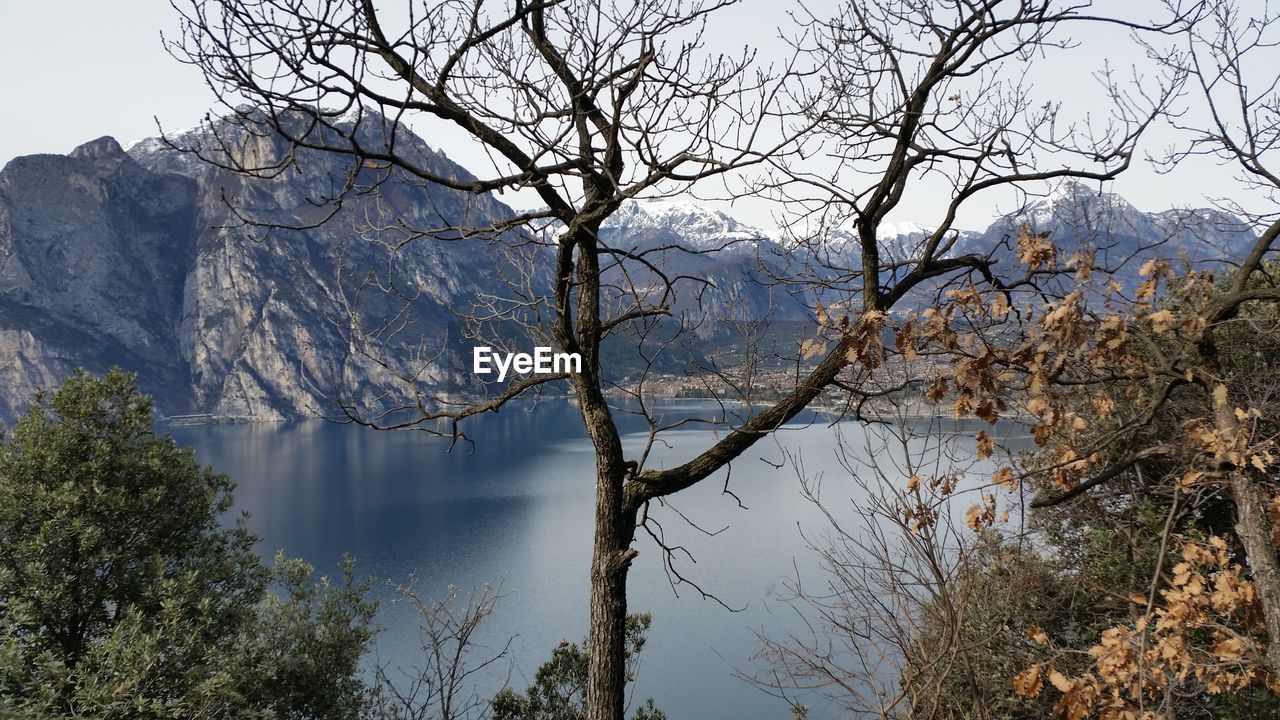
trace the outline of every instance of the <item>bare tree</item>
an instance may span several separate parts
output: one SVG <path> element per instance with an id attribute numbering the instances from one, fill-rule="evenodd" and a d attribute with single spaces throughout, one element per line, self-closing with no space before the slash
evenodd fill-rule
<path id="1" fill-rule="evenodd" d="M 789 581 L 784 595 L 802 621 L 799 629 L 782 637 L 761 636 L 763 648 L 758 657 L 768 666 L 748 679 L 790 700 L 794 706 L 813 703 L 806 693 L 817 693 L 830 704 L 863 718 L 940 717 L 943 710 L 963 712 L 943 690 L 949 679 L 978 671 L 971 662 L 973 637 L 963 629 L 996 617 L 974 618 L 973 586 L 961 580 L 976 573 L 978 539 L 968 532 L 955 510 L 956 502 L 975 493 L 976 484 L 961 479 L 974 462 L 968 434 L 947 429 L 936 419 L 898 417 L 870 426 L 862 444 L 841 435 L 835 448 L 847 477 L 807 477 L 801 457 L 791 457 L 807 499 L 820 509 L 826 522 L 805 532 L 810 550 L 818 557 L 820 578 L 796 576 Z M 984 598 L 995 609 L 1003 606 L 996 598 Z M 1002 604 L 1012 614 L 1016 602 Z"/>
<path id="2" fill-rule="evenodd" d="M 437 601 L 426 600 L 411 586 L 395 586 L 400 601 L 409 603 L 417 614 L 420 645 L 424 665 L 412 669 L 378 666 L 371 713 L 382 720 L 466 720 L 491 716 L 492 696 L 481 695 L 475 688 L 475 678 L 505 659 L 511 643 L 510 637 L 499 647 L 486 647 L 477 633 L 501 596 L 497 589 L 487 586 L 461 599 L 457 587 L 450 586 L 445 597 Z"/>
<path id="3" fill-rule="evenodd" d="M 1148 88 L 1146 99 L 1113 94 L 1116 110 L 1108 128 L 1071 127 L 1009 78 L 1035 53 L 1066 45 L 1056 34 L 1071 23 L 1101 21 L 1084 6 L 1047 1 L 850 2 L 833 21 L 811 19 L 797 45 L 797 62 L 812 60 L 806 71 L 788 65 L 775 83 L 756 74 L 750 57 L 710 56 L 701 49 L 707 20 L 727 2 L 683 3 L 667 0 L 614 4 L 569 0 L 523 0 L 497 5 L 459 0 L 378 11 L 371 0 L 192 0 L 180 4 L 184 34 L 170 44 L 176 56 L 199 67 L 232 114 L 287 140 L 291 147 L 347 154 L 360 167 L 474 194 L 530 191 L 544 207 L 477 222 L 475 227 L 429 228 L 403 234 L 405 243 L 440 236 L 451 241 L 515 236 L 531 268 L 519 291 L 489 301 L 486 318 L 522 322 L 561 351 L 582 356 L 581 373 L 520 379 L 483 402 L 461 405 L 415 391 L 402 408 L 410 419 L 384 423 L 347 408 L 357 422 L 419 428 L 439 419 L 451 423 L 500 407 L 550 381 L 568 379 L 596 453 L 587 718 L 615 720 L 624 712 L 626 582 L 638 523 L 647 522 L 650 503 L 705 481 L 831 388 L 841 388 L 862 399 L 886 390 L 866 384 L 881 365 L 886 313 L 917 287 L 994 279 L 991 254 L 953 255 L 953 223 L 961 206 L 989 190 L 1073 177 L 1108 180 L 1128 167 L 1138 135 L 1167 102 L 1169 87 Z M 680 282 L 698 287 L 697 278 L 669 278 L 650 252 L 609 245 L 600 227 L 629 198 L 667 195 L 767 160 L 781 177 L 771 186 L 820 215 L 851 214 L 857 231 L 853 263 L 809 280 L 849 301 L 846 313 L 819 313 L 826 337 L 807 348 L 813 356 L 780 400 L 745 418 L 692 460 L 674 468 L 650 469 L 648 449 L 667 428 L 646 409 L 650 442 L 636 459 L 627 460 L 605 394 L 610 382 L 600 361 L 603 342 L 626 329 L 655 327 L 671 316 Z M 436 172 L 405 144 L 396 124 L 406 117 L 427 117 L 463 132 L 494 160 L 491 174 L 476 178 Z M 879 227 L 909 192 L 932 192 L 921 180 L 937 172 L 950 180 L 954 189 L 936 228 L 912 256 L 891 260 L 880 251 Z M 216 140 L 197 151 L 233 170 L 271 175 L 293 160 L 291 153 L 257 165 L 251 153 L 227 152 Z M 342 121 L 376 107 L 384 124 L 373 142 Z M 803 162 L 814 153 L 829 153 L 841 168 L 821 177 Z M 335 203 L 358 188 L 353 181 L 333 194 Z"/>
<path id="4" fill-rule="evenodd" d="M 491 7 L 478 1 L 407 7 L 407 15 L 390 19 L 367 1 L 270 0 L 246 3 L 194 1 L 183 10 L 184 36 L 172 45 L 176 55 L 199 66 L 232 110 L 247 98 L 269 127 L 296 147 L 347 153 L 364 162 L 382 163 L 427 182 L 469 193 L 530 189 L 546 207 L 452 234 L 493 236 L 513 228 L 529 228 L 524 240 L 537 243 L 550 227 L 550 295 L 494 301 L 495 313 L 510 318 L 527 312 L 543 320 L 535 326 L 561 351 L 580 354 L 583 368 L 570 379 L 597 455 L 596 538 L 591 573 L 591 678 L 587 704 L 590 718 L 622 717 L 624 692 L 625 581 L 639 502 L 624 498 L 624 486 L 636 476 L 636 463 L 627 464 L 603 391 L 600 346 L 619 326 L 667 314 L 670 290 L 633 296 L 630 306 L 622 306 L 601 278 L 607 269 L 631 264 L 662 274 L 646 260 L 600 242 L 600 224 L 628 198 L 662 193 L 758 160 L 748 136 L 754 78 L 747 72 L 748 58 L 706 57 L 699 51 L 706 18 L 724 3 L 681 4 L 662 1 L 604 8 L 593 3 L 545 1 Z M 462 128 L 493 157 L 496 171 L 487 178 L 457 178 L 434 172 L 398 145 L 394 129 L 370 148 L 358 132 L 342 132 L 340 116 L 374 107 L 393 124 L 406 114 L 428 116 Z M 456 420 L 494 409 L 560 376 L 541 375 L 513 383 L 489 401 L 464 407 L 431 405 L 415 397 L 416 415 L 397 427 L 422 426 L 435 419 Z M 253 167 L 215 149 L 204 153 L 236 170 L 270 174 L 277 166 Z"/>

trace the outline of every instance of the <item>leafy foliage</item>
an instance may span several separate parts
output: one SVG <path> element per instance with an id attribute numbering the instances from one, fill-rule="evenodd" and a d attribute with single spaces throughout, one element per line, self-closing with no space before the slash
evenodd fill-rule
<path id="1" fill-rule="evenodd" d="M 100 379 L 79 371 L 54 394 L 42 393 L 8 438 L 0 438 L 0 708 L 28 717 L 163 718 L 347 718 L 359 707 L 364 691 L 356 672 L 371 635 L 373 607 L 345 564 L 340 582 L 312 584 L 310 566 L 278 557 L 274 570 L 263 565 L 252 549 L 256 540 L 240 520 L 225 528 L 219 519 L 232 505 L 232 481 L 198 465 L 191 451 L 177 448 L 172 438 L 154 435 L 150 400 L 137 393 L 132 376 L 115 369 Z M 281 586 L 281 598 L 267 592 L 272 580 Z"/>
<path id="2" fill-rule="evenodd" d="M 838 602 L 856 601 L 837 616 L 874 617 L 887 602 L 906 602 L 910 627 L 852 633 L 838 622 L 823 626 L 865 656 L 869 645 L 903 659 L 899 687 L 885 693 L 868 670 L 836 664 L 820 642 L 782 654 L 789 679 L 809 680 L 813 668 L 849 671 L 823 680 L 884 718 L 1047 717 L 1135 720 L 1159 717 L 1273 717 L 1280 688 L 1280 533 L 1280 450 L 1279 317 L 1275 268 L 1262 262 L 1269 238 L 1261 238 L 1249 266 L 1221 275 L 1156 259 L 1145 262 L 1131 297 L 1084 252 L 1066 258 L 1044 234 L 1024 225 L 1017 238 L 1027 273 L 1047 273 L 1066 286 L 1029 295 L 1015 289 L 986 294 L 974 286 L 948 291 L 946 304 L 888 322 L 902 360 L 933 356 L 926 399 L 950 405 L 955 415 L 992 423 L 1016 413 L 1028 424 L 1035 449 L 1016 459 L 1006 456 L 968 488 L 954 460 L 921 470 L 907 462 L 905 492 L 890 491 L 882 517 L 911 531 L 895 547 L 858 538 L 853 552 L 834 566 Z M 978 496 L 963 518 L 973 534 L 941 552 L 925 540 L 950 533 L 951 501 L 967 503 L 962 489 Z M 917 595 L 901 577 L 913 561 L 935 570 Z M 973 457 L 988 461 L 999 452 L 994 436 L 976 430 Z M 822 328 L 830 336 L 851 338 L 849 316 L 838 316 Z M 1029 501 L 1034 532 L 1024 533 L 1008 518 Z M 858 593 L 883 581 L 888 601 Z M 866 567 L 894 569 L 868 585 Z M 875 369 L 874 353 L 863 353 L 858 366 Z M 927 451 L 915 463 L 930 466 Z"/>
<path id="3" fill-rule="evenodd" d="M 1275 444 L 1280 321 L 1272 304 L 1247 302 L 1248 293 L 1272 290 L 1268 272 L 1242 286 L 1194 271 L 1177 280 L 1166 263 L 1150 262 L 1133 308 L 1088 311 L 1075 293 L 1039 314 L 1041 325 L 1023 348 L 986 347 L 979 353 L 999 355 L 992 368 L 1018 367 L 1029 371 L 1024 398 L 1039 448 L 1003 473 L 1004 483 L 1016 490 L 1019 480 L 1028 480 L 1037 492 L 1035 520 L 1044 555 L 1016 539 L 1003 546 L 1009 568 L 1042 568 L 1022 606 L 1011 611 L 980 593 L 967 595 L 978 604 L 963 617 L 1007 617 L 1003 631 L 969 634 L 967 659 L 991 665 L 991 684 L 1008 683 L 1016 695 L 1041 704 L 1034 713 L 1070 718 L 1217 717 L 1275 717 L 1280 684 L 1267 648 L 1276 642 L 1262 594 L 1277 581 L 1268 567 L 1275 554 L 1275 534 L 1262 535 L 1243 524 L 1251 494 L 1270 502 L 1272 529 L 1276 518 Z M 999 370 L 980 382 L 1005 398 L 1016 395 L 1006 379 L 1017 375 Z M 966 567 L 960 583 L 989 583 L 990 569 Z M 981 531 L 994 523 L 994 513 L 971 514 L 971 525 Z M 973 689 L 950 696 L 957 705 L 974 699 Z M 1155 295 L 1161 282 L 1169 286 L 1164 297 Z M 1035 605 L 1053 610 L 1047 615 L 1031 611 Z M 1020 658 L 1012 667 L 995 658 Z"/>
<path id="4" fill-rule="evenodd" d="M 1050 643 L 1051 659 L 1027 668 L 1014 688 L 1026 696 L 1042 691 L 1026 679 L 1044 673 L 1057 699 L 1053 708 L 1064 717 L 1123 717 L 1172 712 L 1181 717 L 1274 717 L 1279 684 L 1266 648 L 1270 642 L 1262 594 L 1277 579 L 1268 573 L 1265 552 L 1274 557 L 1275 537 L 1248 537 L 1252 531 L 1240 521 L 1251 493 L 1275 497 L 1274 454 L 1277 356 L 1275 307 L 1244 302 L 1231 314 L 1206 322 L 1232 286 L 1192 272 L 1159 303 L 1142 302 L 1135 326 L 1118 330 L 1110 342 L 1125 346 L 1124 365 L 1140 371 L 1141 382 L 1111 382 L 1089 399 L 1064 406 L 1084 419 L 1086 430 L 1069 435 L 1068 442 L 1093 451 L 1066 474 L 1047 473 L 1045 497 L 1076 496 L 1077 472 L 1107 479 L 1106 487 L 1091 493 L 1091 501 L 1063 505 L 1039 513 L 1056 550 L 1071 561 L 1078 580 L 1093 593 L 1095 617 L 1107 624 L 1089 639 L 1065 638 Z M 1088 661 L 1073 672 L 1062 663 L 1066 655 Z M 1149 267 L 1151 278 L 1170 277 L 1157 263 Z M 1047 468 L 1044 451 L 1029 464 Z"/>

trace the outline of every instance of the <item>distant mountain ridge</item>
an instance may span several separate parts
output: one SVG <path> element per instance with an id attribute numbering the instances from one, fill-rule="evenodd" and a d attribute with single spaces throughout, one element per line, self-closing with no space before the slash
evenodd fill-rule
<path id="1" fill-rule="evenodd" d="M 668 234 L 671 240 L 691 250 L 712 251 L 754 252 L 753 242 L 774 240 L 766 231 L 743 223 L 694 199 L 665 199 L 635 200 L 627 202 L 606 220 L 603 227 L 615 235 L 637 236 L 644 233 Z"/>
<path id="2" fill-rule="evenodd" d="M 1147 258 L 1158 257 L 1202 268 L 1220 266 L 1225 258 L 1241 256 L 1256 240 L 1255 230 L 1241 219 L 1215 209 L 1174 209 L 1152 213 L 1142 212 L 1118 194 L 1102 192 L 1083 183 L 1063 182 L 1047 195 L 1029 202 L 1025 208 L 997 219 L 984 232 L 964 234 L 956 244 L 954 254 L 993 254 L 1008 276 L 1020 271 L 1009 238 L 1015 238 L 1022 223 L 1028 224 L 1033 232 L 1051 231 L 1050 240 L 1068 254 L 1083 247 L 1093 251 L 1095 265 L 1113 272 L 1123 286 L 1131 288 L 1139 284 L 1138 271 Z"/>
<path id="3" fill-rule="evenodd" d="M 218 169 L 153 138 L 124 149 L 112 138 L 99 138 L 62 155 L 35 155 L 13 159 L 0 170 L 0 419 L 11 420 L 30 400 L 35 388 L 54 386 L 77 366 L 100 372 L 115 363 L 136 372 L 164 415 L 204 414 L 258 421 L 332 412 L 335 388 L 351 390 L 342 400 L 367 407 L 411 401 L 390 374 L 412 374 L 426 390 L 468 390 L 457 319 L 481 297 L 508 293 L 507 281 L 531 270 L 485 241 L 404 243 L 400 225 L 445 228 L 489 223 L 514 212 L 491 195 L 471 195 L 393 175 L 375 196 L 355 194 L 331 220 L 311 229 L 266 232 L 244 225 L 239 213 L 287 225 L 316 225 L 326 214 L 316 203 L 352 178 L 378 172 L 336 155 L 300 150 L 295 164 L 273 178 L 249 179 Z M 694 199 L 664 199 L 627 202 L 602 227 L 602 238 L 613 247 L 640 250 L 669 277 L 681 277 L 670 312 L 709 342 L 720 319 L 808 322 L 812 299 L 790 293 L 778 282 L 797 247 Z M 1117 197 L 1072 184 L 979 232 L 960 233 L 954 253 L 989 252 L 1013 269 L 1011 238 L 1022 221 L 1054 232 L 1054 240 L 1068 246 L 1101 236 L 1099 260 L 1108 262 L 1165 251 L 1200 263 L 1214 260 L 1215 248 L 1236 249 L 1254 236 L 1244 222 L 1213 210 L 1142 213 Z M 402 315 L 396 297 L 365 294 L 360 319 L 373 323 L 379 314 L 399 317 L 391 368 L 366 359 L 345 324 L 352 312 L 350 301 L 361 280 L 396 289 L 412 301 Z M 246 162 L 271 164 L 286 152 L 282 141 L 228 125 L 224 139 Z M 467 170 L 399 127 L 396 145 L 438 173 L 469 179 Z M 930 230 L 922 225 L 896 225 L 881 240 L 888 257 L 909 260 Z M 660 299 L 661 282 L 632 267 L 629 277 L 610 269 L 610 279 Z M 853 235 L 834 230 L 821 246 L 827 260 L 854 252 Z M 389 132 L 379 116 L 365 116 L 359 132 Z M 196 130 L 172 139 L 180 143 L 200 139 Z"/>

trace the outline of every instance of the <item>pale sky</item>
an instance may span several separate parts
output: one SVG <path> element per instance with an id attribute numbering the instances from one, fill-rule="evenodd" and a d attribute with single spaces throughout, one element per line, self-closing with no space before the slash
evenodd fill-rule
<path id="1" fill-rule="evenodd" d="M 213 104 L 198 70 L 178 63 L 164 51 L 159 33 L 174 34 L 176 13 L 165 0 L 42 0 L 0 0 L 0 93 L 5 106 L 0 134 L 0 166 L 14 156 L 38 153 L 66 153 L 79 144 L 104 135 L 114 136 L 124 145 L 156 134 L 156 117 L 167 131 L 193 126 Z M 1233 170 L 1202 163 L 1171 176 L 1160 176 L 1140 166 L 1110 187 L 1145 211 L 1205 204 L 1204 195 L 1220 194 L 1232 186 Z M 1098 100 L 1088 70 L 1098 67 L 1109 52 L 1113 65 L 1124 68 L 1143 61 L 1141 55 L 1120 38 L 1090 37 L 1082 48 L 1037 67 L 1038 75 L 1054 97 L 1086 107 Z M 765 0 L 747 0 L 718 17 L 711 29 L 727 49 L 745 43 L 761 46 L 763 55 L 777 50 L 775 27 L 787 21 L 788 3 Z M 437 145 L 454 160 L 482 174 L 485 157 L 455 136 L 431 133 Z M 999 211 L 1009 210 L 1008 201 L 993 202 L 961 218 L 962 226 L 981 227 Z M 754 203 L 739 203 L 732 212 L 746 222 L 771 226 L 771 212 Z M 929 222 L 927 198 L 913 199 L 895 219 Z M 1178 140 L 1165 131 L 1149 137 L 1151 150 Z M 809 4 L 812 10 L 831 1 Z"/>

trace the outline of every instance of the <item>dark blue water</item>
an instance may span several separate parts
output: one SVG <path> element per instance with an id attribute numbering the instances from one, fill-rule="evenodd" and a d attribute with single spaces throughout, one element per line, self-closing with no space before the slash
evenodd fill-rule
<path id="1" fill-rule="evenodd" d="M 412 667 L 417 659 L 416 615 L 384 583 L 411 581 L 424 598 L 443 598 L 451 584 L 465 592 L 489 584 L 500 585 L 504 596 L 483 628 L 481 642 L 498 649 L 513 635 L 509 662 L 479 678 L 475 691 L 487 698 L 506 680 L 523 691 L 537 666 L 562 639 L 580 640 L 586 630 L 594 460 L 576 408 L 565 402 L 543 402 L 477 418 L 468 431 L 477 444 L 448 451 L 448 442 L 422 433 L 374 431 L 319 422 L 174 428 L 178 442 L 195 448 L 199 460 L 229 474 L 238 484 L 237 507 L 250 512 L 249 527 L 262 538 L 261 553 L 268 558 L 278 549 L 311 562 L 321 572 L 331 570 L 346 552 L 356 556 L 359 574 L 379 580 L 378 595 L 385 599 L 378 621 L 386 628 L 376 644 L 379 659 L 393 666 Z M 671 586 L 656 545 L 642 531 L 630 582 L 630 608 L 651 612 L 654 622 L 642 659 L 636 698 L 652 697 L 673 718 L 786 718 L 786 704 L 736 677 L 735 672 L 757 670 L 758 631 L 780 636 L 794 620 L 788 606 L 771 597 L 783 578 L 799 571 L 813 579 L 815 562 L 800 533 L 822 525 L 818 512 L 800 493 L 795 468 L 784 465 L 788 455 L 801 458 L 807 475 L 824 475 L 824 493 L 838 509 L 855 497 L 848 473 L 837 460 L 833 430 L 820 422 L 789 426 L 733 464 L 729 487 L 747 508 L 725 493 L 723 473 L 675 497 L 673 506 L 713 537 L 690 526 L 670 506 L 652 509 L 671 542 L 688 548 L 696 562 L 680 559 L 680 571 L 739 612 L 731 612 L 688 586 Z M 715 439 L 712 430 L 693 429 L 669 432 L 650 460 L 650 467 L 671 466 L 692 456 Z M 640 423 L 622 417 L 630 454 L 645 440 Z M 715 405 L 693 403 L 666 408 L 670 414 L 715 414 Z M 859 427 L 845 422 L 839 430 L 863 439 Z"/>

